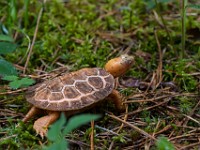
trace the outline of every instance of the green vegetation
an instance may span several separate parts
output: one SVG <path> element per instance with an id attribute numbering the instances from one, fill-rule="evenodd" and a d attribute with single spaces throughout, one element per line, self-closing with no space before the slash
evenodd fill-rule
<path id="1" fill-rule="evenodd" d="M 200 16 L 200 4 L 195 1 L 189 1 L 155 0 L 108 0 L 104 1 L 86 0 L 72 0 L 68 1 L 56 0 L 47 1 L 27 0 L 1 0 L 0 5 L 0 75 L 1 79 L 0 86 L 0 149 L 42 149 L 47 145 L 50 149 L 58 144 L 64 149 L 69 145 L 71 149 L 89 149 L 93 143 L 96 149 L 144 149 L 144 147 L 151 149 L 198 149 L 199 144 L 199 129 L 200 121 L 199 117 L 200 61 Z M 86 112 L 105 115 L 92 127 L 87 122 L 94 120 L 98 117 L 84 115 L 71 117 L 67 123 L 63 116 L 51 127 L 46 138 L 42 139 L 33 130 L 33 119 L 26 124 L 20 121 L 29 109 L 29 104 L 25 101 L 24 90 L 31 85 L 54 77 L 64 72 L 68 72 L 87 67 L 103 67 L 107 60 L 125 53 L 135 56 L 135 64 L 127 74 L 128 78 L 120 77 L 118 90 L 127 96 L 127 113 L 118 113 L 111 103 L 103 103 L 97 107 Z M 119 121 L 109 117 L 111 112 L 117 117 L 126 121 L 126 125 Z M 95 133 L 92 142 L 91 138 L 91 132 Z M 138 127 L 142 131 L 136 131 L 134 126 Z M 143 135 L 145 132 L 152 136 Z M 84 123 L 85 125 L 80 127 Z"/>
<path id="2" fill-rule="evenodd" d="M 50 142 L 51 140 L 53 144 L 49 145 L 50 146 L 43 148 L 46 150 L 55 150 L 53 149 L 65 150 L 70 147 L 69 146 L 69 145 L 65 139 L 65 135 L 69 134 L 71 132 L 75 129 L 93 120 L 97 120 L 100 116 L 98 115 L 86 114 L 80 115 L 73 117 L 70 119 L 65 127 L 63 126 L 66 124 L 65 114 L 64 116 L 63 112 L 60 118 L 57 122 L 52 125 L 48 132 L 47 137 Z M 63 128 L 64 127 L 64 130 Z"/>
<path id="3" fill-rule="evenodd" d="M 17 72 L 15 68 L 12 64 L 5 60 L 3 56 L 8 54 L 16 50 L 17 46 L 14 42 L 13 44 L 14 39 L 13 39 L 9 36 L 2 34 L 0 34 L 0 75 L 4 76 L 9 75 L 17 75 Z"/>
<path id="4" fill-rule="evenodd" d="M 3 80 L 10 81 L 9 86 L 9 87 L 13 89 L 17 89 L 21 87 L 22 88 L 23 87 L 27 87 L 33 84 L 34 82 L 35 84 L 35 81 L 29 78 L 25 78 L 19 79 L 19 77 L 12 75 L 10 76 L 5 76 L 2 78 Z"/>
<path id="5" fill-rule="evenodd" d="M 164 137 L 160 137 L 157 142 L 156 144 L 157 148 L 157 149 L 162 150 L 175 150 L 174 146 L 167 140 L 168 139 Z"/>

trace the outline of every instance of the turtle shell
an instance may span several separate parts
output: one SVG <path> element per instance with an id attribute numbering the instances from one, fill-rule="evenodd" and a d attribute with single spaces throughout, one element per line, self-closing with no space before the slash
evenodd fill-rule
<path id="1" fill-rule="evenodd" d="M 85 68 L 78 71 L 73 72 L 65 74 L 61 76 L 56 77 L 51 80 L 44 81 L 44 82 L 36 85 L 29 88 L 26 94 L 26 98 L 28 102 L 39 108 L 47 110 L 58 111 L 67 111 L 76 110 L 80 109 L 85 108 L 98 102 L 108 96 L 112 91 L 114 87 L 114 77 L 103 69 L 99 68 Z"/>

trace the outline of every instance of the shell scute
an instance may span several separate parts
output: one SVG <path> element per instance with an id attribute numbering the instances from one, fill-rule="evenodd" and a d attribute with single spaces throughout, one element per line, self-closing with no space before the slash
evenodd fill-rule
<path id="1" fill-rule="evenodd" d="M 49 106 L 49 102 L 47 101 L 40 101 L 38 102 L 33 105 L 38 106 L 39 104 L 40 107 L 45 108 Z"/>
<path id="2" fill-rule="evenodd" d="M 105 98 L 104 94 L 105 96 L 105 92 L 106 94 L 107 92 L 103 90 L 100 91 L 96 91 L 94 94 L 94 95 L 96 98 L 97 99 L 101 99 Z"/>
<path id="3" fill-rule="evenodd" d="M 76 109 L 80 108 L 82 104 L 82 101 L 80 100 L 78 101 L 71 101 L 71 106 L 72 106 Z"/>
<path id="4" fill-rule="evenodd" d="M 86 80 L 87 78 L 87 76 L 83 73 L 74 73 L 72 77 L 74 81 L 79 80 Z"/>
<path id="5" fill-rule="evenodd" d="M 80 96 L 80 94 L 76 89 L 75 87 L 71 86 L 66 86 L 64 89 L 63 93 L 65 97 L 66 98 L 70 99 L 75 98 L 79 96 Z"/>
<path id="6" fill-rule="evenodd" d="M 57 78 L 49 82 L 48 88 L 53 92 L 61 92 L 63 87 L 63 84 L 59 78 Z"/>
<path id="7" fill-rule="evenodd" d="M 82 104 L 83 106 L 89 104 L 87 103 L 92 103 L 94 100 L 95 99 L 97 98 L 93 95 L 90 96 L 85 96 L 81 97 Z"/>
<path id="8" fill-rule="evenodd" d="M 85 75 L 88 76 L 97 76 L 98 74 L 98 70 L 94 69 L 95 70 L 92 70 L 88 68 L 85 70 Z"/>
<path id="9" fill-rule="evenodd" d="M 78 91 L 80 91 L 80 93 L 87 94 L 87 93 L 91 93 L 93 90 L 93 88 L 86 82 L 77 82 L 76 81 L 75 86 Z"/>
<path id="10" fill-rule="evenodd" d="M 88 80 L 89 84 L 93 86 L 94 88 L 99 89 L 103 88 L 103 84 L 104 86 L 102 79 L 98 77 L 89 77 Z"/>
<path id="11" fill-rule="evenodd" d="M 70 73 L 71 74 L 66 74 L 62 76 L 59 77 L 59 78 L 64 85 L 73 85 L 75 81 L 75 80 L 72 79 L 73 75 Z"/>
<path id="12" fill-rule="evenodd" d="M 110 74 L 107 72 L 103 69 L 99 69 L 99 75 L 102 76 L 108 76 Z"/>
<path id="13" fill-rule="evenodd" d="M 68 101 L 64 101 L 59 103 L 58 102 L 57 108 L 58 106 L 59 110 L 66 110 L 68 107 L 68 110 L 71 106 L 69 102 Z"/>
<path id="14" fill-rule="evenodd" d="M 60 103 L 52 102 L 51 103 L 47 103 L 49 104 L 45 107 L 49 110 L 56 110 L 60 109 L 59 104 Z"/>
<path id="15" fill-rule="evenodd" d="M 51 93 L 49 97 L 49 101 L 52 101 L 50 100 L 54 101 L 58 101 L 64 99 L 64 97 L 62 93 L 60 92 L 55 92 Z"/>
<path id="16" fill-rule="evenodd" d="M 46 89 L 38 89 L 38 91 L 35 96 L 35 100 L 39 101 L 48 100 L 48 98 L 51 93 L 49 89 L 45 88 Z"/>

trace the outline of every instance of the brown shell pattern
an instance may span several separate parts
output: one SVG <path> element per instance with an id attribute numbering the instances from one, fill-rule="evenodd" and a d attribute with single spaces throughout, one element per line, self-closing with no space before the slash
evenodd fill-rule
<path id="1" fill-rule="evenodd" d="M 97 68 L 85 68 L 78 71 L 62 75 L 51 80 L 46 81 L 29 88 L 27 94 L 26 92 L 26 97 L 27 101 L 31 103 L 35 106 L 39 108 L 48 110 L 57 111 L 65 111 L 81 109 L 91 105 L 103 99 L 109 95 L 112 91 L 114 87 L 114 79 L 112 75 L 107 72 L 103 69 Z"/>

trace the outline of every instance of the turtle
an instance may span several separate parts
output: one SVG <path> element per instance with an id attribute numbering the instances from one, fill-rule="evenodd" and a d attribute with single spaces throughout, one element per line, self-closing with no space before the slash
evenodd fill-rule
<path id="1" fill-rule="evenodd" d="M 107 99 L 113 101 L 117 110 L 121 112 L 125 111 L 125 107 L 123 103 L 124 97 L 120 92 L 115 89 L 115 78 L 116 78 L 126 73 L 125 72 L 131 68 L 134 62 L 134 57 L 126 54 L 117 57 L 110 60 L 105 64 L 104 68 L 83 68 L 77 71 L 66 73 L 56 77 L 37 84 L 28 88 L 25 94 L 25 97 L 28 102 L 32 104 L 32 106 L 28 113 L 25 116 L 22 121 L 26 122 L 38 114 L 41 114 L 41 111 L 45 111 L 47 115 L 40 118 L 35 121 L 33 127 L 35 129 L 36 133 L 43 137 L 46 135 L 49 126 L 59 118 L 61 111 L 71 115 L 77 112 L 81 112 L 92 107 L 96 105 L 103 100 Z"/>

